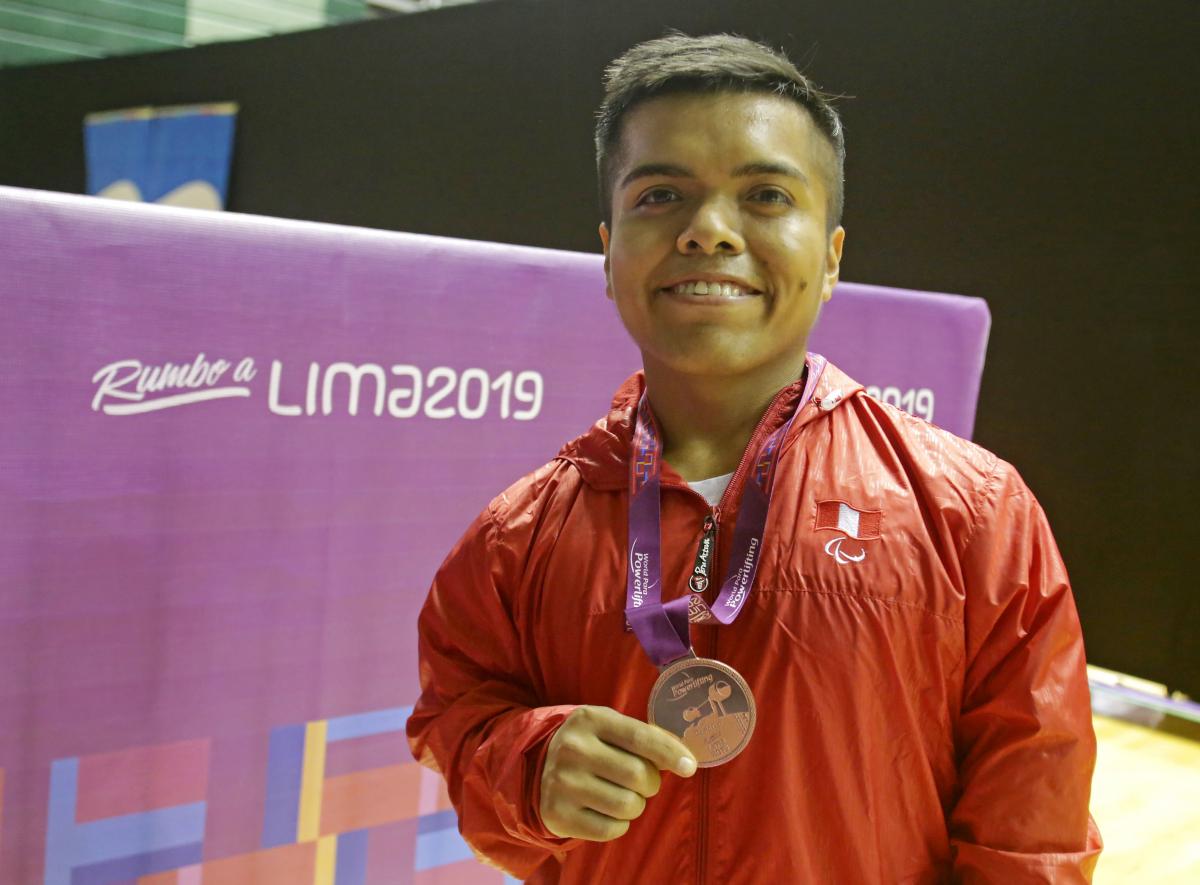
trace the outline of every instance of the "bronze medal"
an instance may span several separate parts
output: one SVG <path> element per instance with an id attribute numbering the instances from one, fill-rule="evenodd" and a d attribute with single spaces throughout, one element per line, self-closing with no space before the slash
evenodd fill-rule
<path id="1" fill-rule="evenodd" d="M 752 694 L 745 680 L 731 667 L 717 660 L 690 656 L 676 661 L 663 670 L 650 693 L 648 720 L 680 738 L 696 758 L 700 767 L 713 767 L 729 761 L 741 752 L 749 741 L 756 722 L 756 709 Z"/>

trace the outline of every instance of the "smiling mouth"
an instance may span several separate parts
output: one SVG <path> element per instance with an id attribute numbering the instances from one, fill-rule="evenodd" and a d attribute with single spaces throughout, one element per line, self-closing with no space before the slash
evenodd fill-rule
<path id="1" fill-rule="evenodd" d="M 750 297 L 762 294 L 756 290 L 747 290 L 736 284 L 724 282 L 689 281 L 676 284 L 659 290 L 667 293 L 682 296 L 706 296 L 733 299 Z"/>

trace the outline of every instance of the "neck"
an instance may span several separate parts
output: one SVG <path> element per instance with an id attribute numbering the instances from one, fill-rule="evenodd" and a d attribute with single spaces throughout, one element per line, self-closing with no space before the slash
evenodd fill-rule
<path id="1" fill-rule="evenodd" d="M 735 376 L 703 376 L 678 373 L 648 359 L 644 359 L 648 398 L 663 436 L 663 458 L 688 482 L 732 473 L 737 467 L 759 421 L 778 392 L 799 378 L 803 370 L 804 358 L 802 353 L 795 365 L 788 364 L 773 371 Z"/>

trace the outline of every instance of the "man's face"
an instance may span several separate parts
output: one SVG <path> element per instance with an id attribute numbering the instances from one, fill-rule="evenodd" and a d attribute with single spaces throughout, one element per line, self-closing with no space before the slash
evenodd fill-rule
<path id="1" fill-rule="evenodd" d="M 623 121 L 620 157 L 613 184 L 612 226 L 601 225 L 608 293 L 646 362 L 681 373 L 720 376 L 749 373 L 799 371 L 810 330 L 838 278 L 844 229 L 826 230 L 827 189 L 824 159 L 833 153 L 805 110 L 789 100 L 766 94 L 722 93 L 669 96 L 652 99 L 634 108 Z"/>

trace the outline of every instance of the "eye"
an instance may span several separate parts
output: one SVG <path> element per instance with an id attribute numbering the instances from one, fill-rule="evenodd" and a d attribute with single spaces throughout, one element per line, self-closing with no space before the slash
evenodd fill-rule
<path id="1" fill-rule="evenodd" d="M 793 199 L 783 190 L 776 188 L 766 188 L 750 194 L 750 199 L 755 201 L 769 204 L 784 205 L 793 205 Z"/>
<path id="2" fill-rule="evenodd" d="M 644 192 L 638 199 L 635 205 L 650 205 L 668 203 L 678 199 L 677 193 L 667 188 L 659 187 L 655 187 Z"/>

